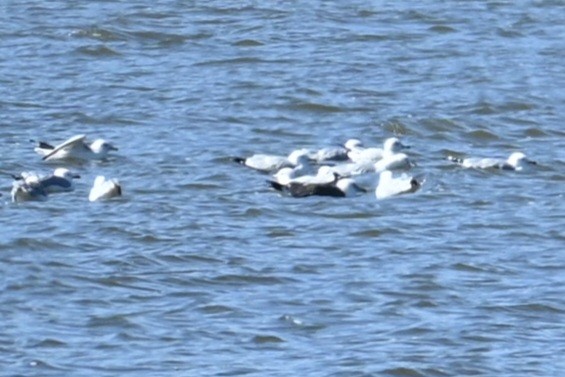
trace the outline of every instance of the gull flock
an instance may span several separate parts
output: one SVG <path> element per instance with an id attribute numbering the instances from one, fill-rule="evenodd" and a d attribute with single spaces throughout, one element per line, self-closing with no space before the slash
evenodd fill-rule
<path id="1" fill-rule="evenodd" d="M 381 147 L 365 147 L 359 139 L 349 139 L 342 146 L 328 147 L 313 151 L 305 148 L 294 150 L 288 155 L 255 154 L 248 157 L 234 157 L 234 161 L 249 168 L 271 175 L 266 184 L 274 190 L 296 198 L 313 196 L 349 197 L 360 195 L 374 190 L 375 197 L 379 200 L 417 192 L 426 181 L 412 176 L 408 172 L 415 164 L 405 152 L 410 148 L 394 136 L 385 140 Z M 12 175 L 13 181 L 11 196 L 12 202 L 43 201 L 53 194 L 71 192 L 75 187 L 74 181 L 81 176 L 64 167 L 58 167 L 51 174 L 41 175 L 34 172 L 23 172 L 17 175 Z M 44 161 L 62 164 L 73 161 L 105 160 L 118 150 L 114 145 L 101 138 L 88 143 L 85 135 L 76 135 L 58 145 L 54 145 L 40 141 L 34 149 Z M 494 169 L 520 171 L 536 163 L 521 152 L 514 152 L 507 159 L 485 158 L 460 158 L 448 155 L 447 160 L 464 168 L 479 169 Z M 118 180 L 97 175 L 87 198 L 92 202 L 122 196 L 122 188 Z M 376 187 L 369 189 L 359 184 L 356 180 L 365 175 L 375 175 Z"/>
<path id="2" fill-rule="evenodd" d="M 52 174 L 42 175 L 32 172 L 23 172 L 18 175 L 12 175 L 14 180 L 12 185 L 11 198 L 13 202 L 38 201 L 46 201 L 51 194 L 75 191 L 74 179 L 80 179 L 79 175 L 64 167 L 57 167 Z M 42 141 L 38 142 L 34 150 L 41 156 L 43 161 L 54 162 L 62 164 L 72 161 L 105 160 L 110 156 L 111 152 L 119 150 L 113 145 L 102 139 L 97 139 L 91 143 L 87 143 L 85 135 L 76 135 L 56 146 Z M 122 189 L 117 179 L 107 179 L 101 175 L 96 177 L 88 197 L 90 202 L 109 199 L 122 195 Z"/>
<path id="3" fill-rule="evenodd" d="M 235 162 L 260 172 L 270 174 L 267 184 L 275 190 L 297 198 L 312 196 L 351 197 L 371 191 L 356 182 L 361 176 L 373 174 L 377 182 L 374 194 L 377 200 L 385 199 L 418 191 L 426 181 L 412 176 L 408 172 L 415 164 L 404 151 L 410 148 L 394 136 L 385 140 L 382 147 L 365 147 L 359 139 L 350 139 L 341 146 L 323 148 L 319 150 L 299 149 L 292 151 L 288 156 L 280 155 L 255 154 L 248 157 L 233 157 Z M 481 169 L 495 169 L 519 171 L 537 162 L 530 160 L 523 152 L 514 152 L 507 159 L 485 158 L 467 158 L 463 159 L 448 155 L 447 160 L 464 168 Z"/>

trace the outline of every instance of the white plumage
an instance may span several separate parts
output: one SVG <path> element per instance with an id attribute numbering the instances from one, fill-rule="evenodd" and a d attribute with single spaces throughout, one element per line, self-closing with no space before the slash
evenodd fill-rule
<path id="1" fill-rule="evenodd" d="M 118 197 L 122 195 L 122 188 L 117 179 L 107 179 L 103 176 L 100 175 L 95 178 L 93 186 L 90 191 L 89 196 L 89 201 L 93 202 L 94 201 L 112 199 L 110 198 Z"/>
<path id="2" fill-rule="evenodd" d="M 394 196 L 404 194 L 416 192 L 421 187 L 421 183 L 411 176 L 404 173 L 398 177 L 393 177 L 391 170 L 385 170 L 379 174 L 379 181 L 375 192 L 376 198 L 380 200 Z"/>

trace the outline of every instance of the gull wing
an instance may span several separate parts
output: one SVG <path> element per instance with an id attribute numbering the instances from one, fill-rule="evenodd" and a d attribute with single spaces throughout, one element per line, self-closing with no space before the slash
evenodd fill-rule
<path id="1" fill-rule="evenodd" d="M 82 145 L 86 137 L 86 135 L 77 135 L 70 138 L 64 142 L 58 145 L 41 159 L 46 160 L 61 150 L 66 148 L 67 149 L 71 149 Z"/>
<path id="2" fill-rule="evenodd" d="M 346 195 L 336 186 L 334 181 L 330 183 L 322 184 L 309 184 L 291 183 L 289 187 L 290 194 L 294 197 L 301 198 L 299 197 L 318 196 L 326 196 L 339 197 L 343 197 Z"/>
<path id="3" fill-rule="evenodd" d="M 64 178 L 52 175 L 52 176 L 47 177 L 40 180 L 40 184 L 45 191 L 49 193 L 53 192 L 62 191 L 67 191 L 72 189 L 72 182 Z"/>

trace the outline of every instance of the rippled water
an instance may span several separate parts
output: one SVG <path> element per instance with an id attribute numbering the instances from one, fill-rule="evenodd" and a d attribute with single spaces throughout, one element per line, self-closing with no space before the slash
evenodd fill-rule
<path id="1" fill-rule="evenodd" d="M 331 376 L 560 376 L 565 367 L 564 232 L 565 131 L 563 113 L 565 6 L 562 1 L 393 1 L 159 2 L 4 1 L 0 7 L 0 124 L 2 173 L 52 169 L 34 154 L 29 138 L 56 142 L 81 133 L 109 139 L 121 148 L 115 160 L 71 166 L 83 176 L 75 193 L 56 195 L 44 203 L 9 203 L 10 177 L 2 177 L 2 208 L 0 324 L 1 376 L 176 376 L 180 375 Z M 413 171 L 427 181 L 416 195 L 377 202 L 373 194 L 348 199 L 310 198 L 300 200 L 278 195 L 264 185 L 265 176 L 233 164 L 229 158 L 259 152 L 286 154 L 296 147 L 321 147 L 357 137 L 374 146 L 394 134 L 412 146 L 410 156 L 419 164 Z M 504 157 L 519 149 L 540 163 L 533 172 L 487 172 L 457 169 L 444 160 L 448 154 Z M 87 203 L 91 182 L 98 173 L 120 178 L 126 196 L 110 203 Z"/>

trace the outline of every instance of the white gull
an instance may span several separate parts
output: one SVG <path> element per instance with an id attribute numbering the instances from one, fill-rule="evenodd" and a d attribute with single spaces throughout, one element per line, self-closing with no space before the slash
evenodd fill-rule
<path id="1" fill-rule="evenodd" d="M 307 153 L 302 154 L 298 154 L 290 156 L 288 160 L 296 166 L 292 167 L 285 167 L 281 169 L 272 176 L 278 182 L 282 184 L 287 184 L 296 179 L 303 176 L 306 176 L 314 172 L 314 169 L 310 162 L 310 159 Z"/>
<path id="2" fill-rule="evenodd" d="M 300 149 L 292 152 L 287 156 L 261 154 L 257 154 L 247 157 L 236 157 L 232 160 L 236 162 L 255 170 L 263 172 L 272 172 L 277 171 L 285 167 L 293 167 L 297 165 L 296 163 L 299 156 L 309 153 L 310 151 L 306 149 Z"/>
<path id="3" fill-rule="evenodd" d="M 421 187 L 421 183 L 416 180 L 415 178 L 404 173 L 398 177 L 393 177 L 391 170 L 385 170 L 379 174 L 379 181 L 375 192 L 376 198 L 380 200 L 394 196 L 404 194 L 416 192 Z"/>
<path id="4" fill-rule="evenodd" d="M 103 139 L 97 139 L 90 144 L 86 144 L 86 135 L 77 135 L 70 138 L 64 142 L 56 146 L 40 141 L 34 150 L 39 154 L 43 156 L 43 160 L 66 160 L 70 159 L 87 160 L 99 160 L 107 158 L 110 152 L 118 150 L 115 146 Z"/>
<path id="5" fill-rule="evenodd" d="M 392 137 L 385 140 L 383 144 L 383 148 L 373 148 L 375 147 L 367 148 L 363 147 L 361 142 L 356 139 L 349 140 L 346 144 L 349 150 L 348 157 L 354 162 L 359 163 L 374 162 L 387 156 L 401 151 L 403 149 L 409 148 L 409 146 L 404 145 L 397 137 Z"/>
<path id="6" fill-rule="evenodd" d="M 103 176 L 100 175 L 95 178 L 94 182 L 89 194 L 89 201 L 94 202 L 94 201 L 112 199 L 110 198 L 118 197 L 122 195 L 122 188 L 117 179 L 107 179 Z"/>
<path id="7" fill-rule="evenodd" d="M 463 159 L 451 156 L 448 156 L 447 159 L 456 163 L 466 168 L 485 169 L 496 169 L 520 171 L 528 166 L 537 164 L 536 162 L 527 158 L 525 154 L 521 152 L 513 152 L 506 160 L 494 158 L 465 158 Z"/>

